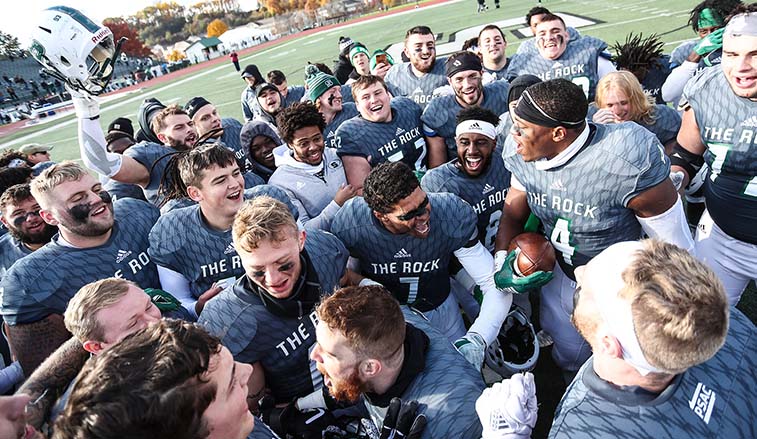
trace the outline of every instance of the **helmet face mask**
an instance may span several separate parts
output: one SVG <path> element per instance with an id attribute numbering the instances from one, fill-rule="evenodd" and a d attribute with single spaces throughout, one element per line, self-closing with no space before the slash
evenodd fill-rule
<path id="1" fill-rule="evenodd" d="M 65 82 L 70 88 L 95 95 L 103 92 L 113 73 L 116 59 L 119 55 L 121 42 L 114 44 L 113 34 L 107 27 L 98 25 L 75 9 L 63 6 L 56 6 L 44 10 L 39 24 L 33 31 L 33 41 L 29 52 L 45 69 L 49 74 Z"/>
<path id="2" fill-rule="evenodd" d="M 487 366 L 504 378 L 508 378 L 514 374 L 529 371 L 535 367 L 539 354 L 539 343 L 534 328 L 527 316 L 518 308 L 513 308 L 505 320 L 496 339 L 485 351 L 485 361 Z"/>

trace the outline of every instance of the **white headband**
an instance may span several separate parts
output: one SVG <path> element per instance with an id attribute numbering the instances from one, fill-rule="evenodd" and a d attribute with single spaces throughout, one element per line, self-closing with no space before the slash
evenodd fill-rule
<path id="1" fill-rule="evenodd" d="M 496 130 L 493 124 L 480 120 L 470 119 L 472 120 L 466 120 L 458 124 L 456 128 L 456 137 L 466 133 L 477 133 L 485 136 L 493 140 L 496 139 Z"/>
<path id="2" fill-rule="evenodd" d="M 596 268 L 591 272 L 598 273 L 602 276 L 602 281 L 595 284 L 602 285 L 602 290 L 594 293 L 594 298 L 597 303 L 599 311 L 604 322 L 621 345 L 623 359 L 637 370 L 643 377 L 652 372 L 663 372 L 648 363 L 639 344 L 634 327 L 631 306 L 629 302 L 619 296 L 620 291 L 626 286 L 621 276 L 634 254 L 643 248 L 643 244 L 638 241 L 616 243 L 603 251 L 600 256 L 593 261 Z"/>
<path id="3" fill-rule="evenodd" d="M 742 13 L 731 18 L 725 28 L 724 34 L 728 36 L 757 36 L 757 12 L 750 13 Z"/>

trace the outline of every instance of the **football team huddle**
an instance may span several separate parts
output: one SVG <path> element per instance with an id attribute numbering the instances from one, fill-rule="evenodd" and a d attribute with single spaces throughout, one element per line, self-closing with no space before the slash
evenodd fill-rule
<path id="1" fill-rule="evenodd" d="M 549 438 L 642 437 L 756 437 L 757 335 L 753 322 L 734 306 L 757 274 L 757 4 L 732 0 L 705 0 L 692 9 L 689 23 L 698 36 L 665 55 L 658 36 L 631 35 L 611 48 L 602 40 L 580 33 L 544 7 L 531 8 L 525 20 L 535 35 L 508 58 L 504 31 L 488 24 L 459 51 L 437 58 L 435 33 L 422 24 L 407 30 L 401 60 L 342 36 L 334 69 L 320 63 L 306 65 L 304 85 L 290 85 L 282 71 L 263 73 L 253 63 L 241 69 L 243 122 L 220 115 L 215 104 L 197 95 L 182 106 L 145 98 L 133 123 L 129 118 L 102 121 L 99 97 L 110 80 L 121 46 L 108 29 L 67 6 L 47 8 L 38 20 L 29 52 L 48 72 L 66 84 L 76 112 L 81 161 L 51 162 L 47 145 L 25 144 L 0 171 L 0 219 L 8 232 L 0 238 L 0 308 L 8 358 L 0 378 L 0 397 L 0 438 L 411 438 L 527 438 L 538 421 L 550 425 Z M 568 386 L 555 412 L 538 408 L 533 370 L 541 354 L 558 366 L 549 378 Z"/>

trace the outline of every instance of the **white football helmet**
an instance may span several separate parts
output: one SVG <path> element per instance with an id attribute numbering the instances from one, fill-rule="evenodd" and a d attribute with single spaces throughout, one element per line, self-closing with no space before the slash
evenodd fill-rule
<path id="1" fill-rule="evenodd" d="M 539 354 L 539 343 L 533 325 L 520 308 L 514 306 L 509 313 L 503 324 L 497 337 L 487 348 L 485 354 L 485 361 L 487 366 L 504 378 L 508 378 L 516 373 L 530 371 L 535 367 Z"/>
<path id="2" fill-rule="evenodd" d="M 46 72 L 63 81 L 72 89 L 96 95 L 103 92 L 114 71 L 115 64 L 120 52 L 121 40 L 115 45 L 113 34 L 107 27 L 97 24 L 75 9 L 64 6 L 55 6 L 44 10 L 37 26 L 33 29 L 32 42 L 29 52 L 44 68 Z"/>

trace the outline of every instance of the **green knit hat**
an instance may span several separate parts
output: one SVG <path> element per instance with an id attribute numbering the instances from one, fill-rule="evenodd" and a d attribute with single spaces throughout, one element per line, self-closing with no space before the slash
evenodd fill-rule
<path id="1" fill-rule="evenodd" d="M 370 58 L 369 62 L 371 71 L 375 69 L 377 62 L 376 64 L 376 59 L 377 55 L 383 54 L 386 55 L 386 60 L 389 65 L 394 65 L 394 61 L 390 54 L 389 54 L 383 50 L 379 49 L 376 49 Z"/>
<path id="2" fill-rule="evenodd" d="M 314 102 L 330 88 L 341 85 L 337 79 L 337 78 L 331 75 L 322 72 L 314 65 L 310 64 L 306 66 L 306 72 L 305 83 L 307 87 L 309 99 Z"/>
<path id="3" fill-rule="evenodd" d="M 349 53 L 349 57 L 350 63 L 354 65 L 353 60 L 354 57 L 359 53 L 363 53 L 367 56 L 366 57 L 370 58 L 370 54 L 365 46 L 360 43 L 356 43 L 350 51 Z"/>

